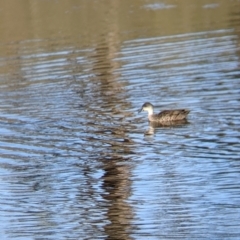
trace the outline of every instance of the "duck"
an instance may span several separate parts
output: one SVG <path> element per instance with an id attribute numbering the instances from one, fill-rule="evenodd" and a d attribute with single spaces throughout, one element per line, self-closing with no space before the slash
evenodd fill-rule
<path id="1" fill-rule="evenodd" d="M 173 123 L 181 121 L 186 121 L 187 119 L 187 115 L 189 114 L 190 110 L 184 109 L 168 110 L 164 110 L 157 114 L 154 114 L 153 109 L 154 109 L 153 105 L 149 102 L 145 102 L 147 103 L 144 103 L 139 111 L 139 113 L 143 111 L 147 111 L 148 113 L 148 119 L 150 123 L 160 123 L 158 124 L 166 123 L 170 122 Z"/>

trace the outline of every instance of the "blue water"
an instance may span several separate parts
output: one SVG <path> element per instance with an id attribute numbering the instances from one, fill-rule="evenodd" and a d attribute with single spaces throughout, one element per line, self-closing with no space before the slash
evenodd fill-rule
<path id="1" fill-rule="evenodd" d="M 39 40 L 37 50 L 32 42 L 14 43 L 16 48 L 21 45 L 22 50 L 20 59 L 11 60 L 1 59 L 0 92 L 1 103 L 0 122 L 0 205 L 1 239 L 194 239 L 238 239 L 240 232 L 240 190 L 239 186 L 240 172 L 240 129 L 239 35 L 231 28 L 218 30 L 163 36 L 148 37 L 126 40 L 111 51 L 104 41 L 95 47 L 79 49 L 54 47 L 51 52 L 43 49 L 48 42 Z M 154 128 L 151 135 L 144 134 L 149 130 L 146 113 L 137 114 L 137 111 L 145 101 L 153 102 L 156 112 L 163 109 L 186 108 L 191 109 L 187 124 Z M 10 61 L 16 61 L 21 66 L 18 70 L 6 72 L 4 70 Z"/>

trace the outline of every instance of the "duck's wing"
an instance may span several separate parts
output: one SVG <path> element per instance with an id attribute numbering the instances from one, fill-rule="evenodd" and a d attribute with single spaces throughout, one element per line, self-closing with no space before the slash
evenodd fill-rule
<path id="1" fill-rule="evenodd" d="M 186 119 L 186 118 L 190 111 L 185 109 L 179 109 L 175 110 L 165 110 L 159 113 L 158 116 L 158 117 L 162 119 L 162 121 L 176 121 Z"/>

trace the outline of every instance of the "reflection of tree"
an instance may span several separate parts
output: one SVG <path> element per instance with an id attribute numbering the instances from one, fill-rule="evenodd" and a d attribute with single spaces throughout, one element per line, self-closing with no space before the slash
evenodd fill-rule
<path id="1" fill-rule="evenodd" d="M 107 213 L 107 217 L 110 222 L 105 228 L 105 232 L 108 236 L 108 239 L 132 239 L 128 235 L 128 230 L 131 226 L 132 212 L 131 207 L 126 201 L 131 193 L 131 183 L 129 179 L 130 169 L 125 165 L 119 165 L 120 158 L 116 159 L 110 159 L 105 161 L 105 174 L 103 177 L 103 187 L 107 193 L 102 197 L 109 202 L 110 206 Z"/>
<path id="2" fill-rule="evenodd" d="M 119 51 L 119 44 L 118 24 L 115 23 L 116 17 L 116 12 L 118 8 L 118 2 L 112 1 L 106 18 L 110 21 L 107 22 L 106 31 L 103 35 L 100 43 L 95 47 L 95 51 L 90 57 L 92 63 L 92 67 L 91 71 L 95 76 L 91 79 L 96 87 L 95 94 L 97 95 L 97 99 L 102 107 L 97 114 L 101 116 L 98 118 L 99 128 L 103 133 L 102 142 L 106 144 L 106 146 L 101 148 L 101 159 L 98 160 L 103 161 L 105 173 L 102 178 L 103 184 L 104 194 L 103 198 L 107 200 L 109 204 L 109 207 L 106 215 L 110 223 L 105 226 L 105 232 L 109 239 L 130 239 L 128 231 L 132 217 L 132 212 L 131 208 L 127 202 L 127 200 L 131 192 L 131 183 L 129 179 L 131 173 L 128 165 L 124 164 L 120 165 L 122 161 L 127 160 L 121 154 L 130 152 L 126 134 L 123 127 L 120 128 L 121 123 L 117 123 L 115 116 L 116 113 L 121 115 L 122 109 L 129 105 L 123 97 L 124 89 L 122 85 L 118 80 L 119 75 L 115 74 L 120 68 L 120 61 L 114 61 L 115 56 Z M 113 124 L 116 120 L 116 124 L 110 127 L 106 123 L 109 119 Z M 108 120 L 104 117 L 108 111 Z M 118 110 L 114 109 L 117 104 L 118 106 Z"/>

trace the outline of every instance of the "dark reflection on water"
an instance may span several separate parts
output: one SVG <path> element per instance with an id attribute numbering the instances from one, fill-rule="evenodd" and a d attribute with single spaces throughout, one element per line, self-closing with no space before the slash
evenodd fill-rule
<path id="1" fill-rule="evenodd" d="M 167 128 L 171 127 L 174 128 L 183 126 L 189 123 L 187 119 L 183 119 L 183 120 L 174 121 L 170 121 L 159 123 L 151 122 L 149 123 L 149 127 L 145 133 L 145 135 L 151 135 L 155 134 L 156 130 L 159 128 L 164 128 L 169 127 Z"/>
<path id="2" fill-rule="evenodd" d="M 12 47 L 19 48 L 21 59 L 17 54 L 13 60 L 1 61 L 0 172 L 1 184 L 0 207 L 3 239 L 33 239 L 135 239 L 184 238 L 227 239 L 239 237 L 240 195 L 239 183 L 240 171 L 239 155 L 240 151 L 239 110 L 240 94 L 239 75 L 239 37 L 231 28 L 216 31 L 181 34 L 174 36 L 139 39 L 118 43 L 113 37 L 108 41 L 102 41 L 92 49 L 54 48 L 50 51 L 44 51 L 52 41 L 37 41 L 39 48 L 35 48 L 35 42 L 17 43 Z M 149 125 L 146 116 L 136 114 L 138 108 L 146 101 L 154 102 L 159 108 L 190 108 L 189 122 L 176 125 L 162 126 Z M 145 130 L 155 134 L 144 135 Z M 13 65 L 8 69 L 9 61 Z"/>

